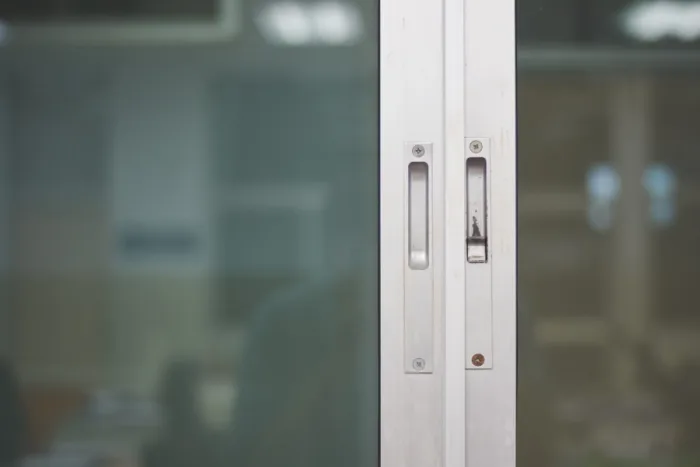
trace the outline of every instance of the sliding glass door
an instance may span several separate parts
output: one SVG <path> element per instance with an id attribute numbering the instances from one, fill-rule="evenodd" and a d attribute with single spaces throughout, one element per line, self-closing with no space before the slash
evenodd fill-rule
<path id="1" fill-rule="evenodd" d="M 697 275 L 699 270 L 694 248 L 698 230 L 697 118 L 700 108 L 697 86 L 700 62 L 698 4 L 690 1 L 520 1 L 518 9 L 519 251 L 519 415 L 518 460 L 521 466 L 567 465 L 588 466 L 698 465 L 699 404 L 698 395 L 699 342 Z"/>
<path id="2" fill-rule="evenodd" d="M 516 440 L 516 130 L 515 5 L 513 0 L 294 0 L 257 0 L 92 2 L 45 0 L 4 2 L 0 12 L 0 466 L 460 467 L 514 467 Z M 623 94 L 618 106 L 621 113 L 637 95 Z"/>

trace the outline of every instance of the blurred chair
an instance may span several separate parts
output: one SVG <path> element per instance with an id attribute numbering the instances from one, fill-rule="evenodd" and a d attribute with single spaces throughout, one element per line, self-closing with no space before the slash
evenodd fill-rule
<path id="1" fill-rule="evenodd" d="M 363 463 L 358 457 L 360 449 L 358 434 L 361 424 L 359 417 L 363 407 L 358 397 L 362 386 L 372 383 L 358 379 L 359 346 L 362 329 L 362 291 L 357 275 L 335 274 L 331 277 L 295 286 L 272 298 L 254 313 L 249 340 L 237 378 L 239 393 L 234 410 L 232 426 L 225 439 L 222 466 L 252 467 L 355 467 Z"/>
<path id="2" fill-rule="evenodd" d="M 168 366 L 162 380 L 159 394 L 162 416 L 162 427 L 157 439 L 143 448 L 141 457 L 142 467 L 208 467 L 214 465 L 216 443 L 212 432 L 204 426 L 198 403 L 198 392 L 201 380 L 201 371 L 195 363 L 185 360 L 176 360 Z"/>

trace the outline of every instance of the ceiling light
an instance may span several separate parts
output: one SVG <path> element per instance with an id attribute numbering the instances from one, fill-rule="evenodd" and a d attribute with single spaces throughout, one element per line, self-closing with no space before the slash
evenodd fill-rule
<path id="1" fill-rule="evenodd" d="M 668 0 L 655 1 L 635 4 L 623 12 L 620 18 L 622 28 L 631 37 L 646 42 L 655 42 L 668 37 L 688 42 L 700 39 L 700 2 L 683 2 Z"/>
<path id="2" fill-rule="evenodd" d="M 317 42 L 332 45 L 345 45 L 356 43 L 361 37 L 363 31 L 362 22 L 359 12 L 349 4 L 337 2 L 318 3 L 310 9 L 310 15 L 314 23 Z"/>
<path id="3" fill-rule="evenodd" d="M 331 1 L 306 4 L 286 1 L 269 5 L 261 11 L 256 19 L 262 35 L 272 44 L 286 46 L 328 45 L 332 46 L 349 45 L 356 43 L 361 39 L 363 32 L 363 25 L 361 15 L 355 6 L 351 4 L 337 1 Z"/>
<path id="4" fill-rule="evenodd" d="M 313 31 L 311 22 L 308 13 L 303 5 L 292 2 L 284 2 L 270 5 L 259 14 L 258 19 L 258 24 L 264 36 L 271 42 L 279 45 L 296 46 L 308 44 L 312 39 Z"/>

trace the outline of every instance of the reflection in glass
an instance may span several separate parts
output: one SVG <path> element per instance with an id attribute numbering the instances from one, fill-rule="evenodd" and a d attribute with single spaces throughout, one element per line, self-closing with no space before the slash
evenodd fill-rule
<path id="1" fill-rule="evenodd" d="M 700 230 L 697 189 L 700 179 L 697 153 L 700 142 L 695 123 L 700 117 L 699 71 L 696 1 L 576 1 L 555 2 L 523 0 L 518 2 L 519 48 L 519 266 L 519 330 L 518 459 L 520 466 L 700 466 L 700 385 L 700 320 L 696 312 L 700 297 L 697 285 L 700 263 L 693 252 Z"/>
<path id="2" fill-rule="evenodd" d="M 305 43 L 272 41 L 256 19 L 276 2 L 236 2 L 242 32 L 226 42 L 209 43 L 185 34 L 174 41 L 142 42 L 114 36 L 107 47 L 99 36 L 68 36 L 57 42 L 36 36 L 32 45 L 15 42 L 13 18 L 8 17 L 7 39 L 0 51 L 0 458 L 0 465 L 65 466 L 369 467 L 377 465 L 378 400 L 378 154 L 377 3 L 372 1 L 316 2 L 304 10 L 315 40 Z M 124 2 L 167 22 L 187 9 L 187 2 Z M 82 11 L 85 2 L 43 2 L 17 3 L 17 11 L 41 15 L 52 4 L 61 11 Z M 277 15 L 276 22 L 293 27 L 294 17 Z M 172 15 L 152 13 L 173 3 Z"/>

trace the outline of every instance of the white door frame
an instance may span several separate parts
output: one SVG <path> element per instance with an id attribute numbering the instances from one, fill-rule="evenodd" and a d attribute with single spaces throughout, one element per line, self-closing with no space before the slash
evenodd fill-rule
<path id="1" fill-rule="evenodd" d="M 516 143 L 516 21 L 515 0 L 500 0 L 485 2 L 481 0 L 466 0 L 465 52 L 466 128 L 468 138 L 484 137 L 489 139 L 491 168 L 490 253 L 492 260 L 492 337 L 493 367 L 488 370 L 467 371 L 466 384 L 466 466 L 483 466 L 514 467 L 516 443 L 516 366 L 517 358 L 516 323 L 516 230 L 517 226 Z M 467 327 L 466 342 L 477 337 L 481 330 Z M 470 289 L 468 282 L 466 291 L 467 297 L 480 291 Z M 480 312 L 467 306 L 467 315 Z"/>
<path id="2" fill-rule="evenodd" d="M 381 201 L 381 467 L 515 467 L 516 362 L 516 247 L 515 0 L 446 0 L 439 2 L 412 0 L 380 0 Z M 483 141 L 488 153 L 488 244 L 490 295 L 482 287 L 466 283 L 466 145 L 472 137 Z M 419 143 L 430 148 L 431 213 L 429 220 L 430 285 L 420 296 L 407 263 L 409 252 L 406 236 L 408 165 L 412 146 Z M 411 371 L 410 364 L 415 347 L 429 355 L 424 372 Z M 482 345 L 488 363 L 475 368 L 466 351 Z M 416 300 L 424 314 L 416 318 Z"/>

